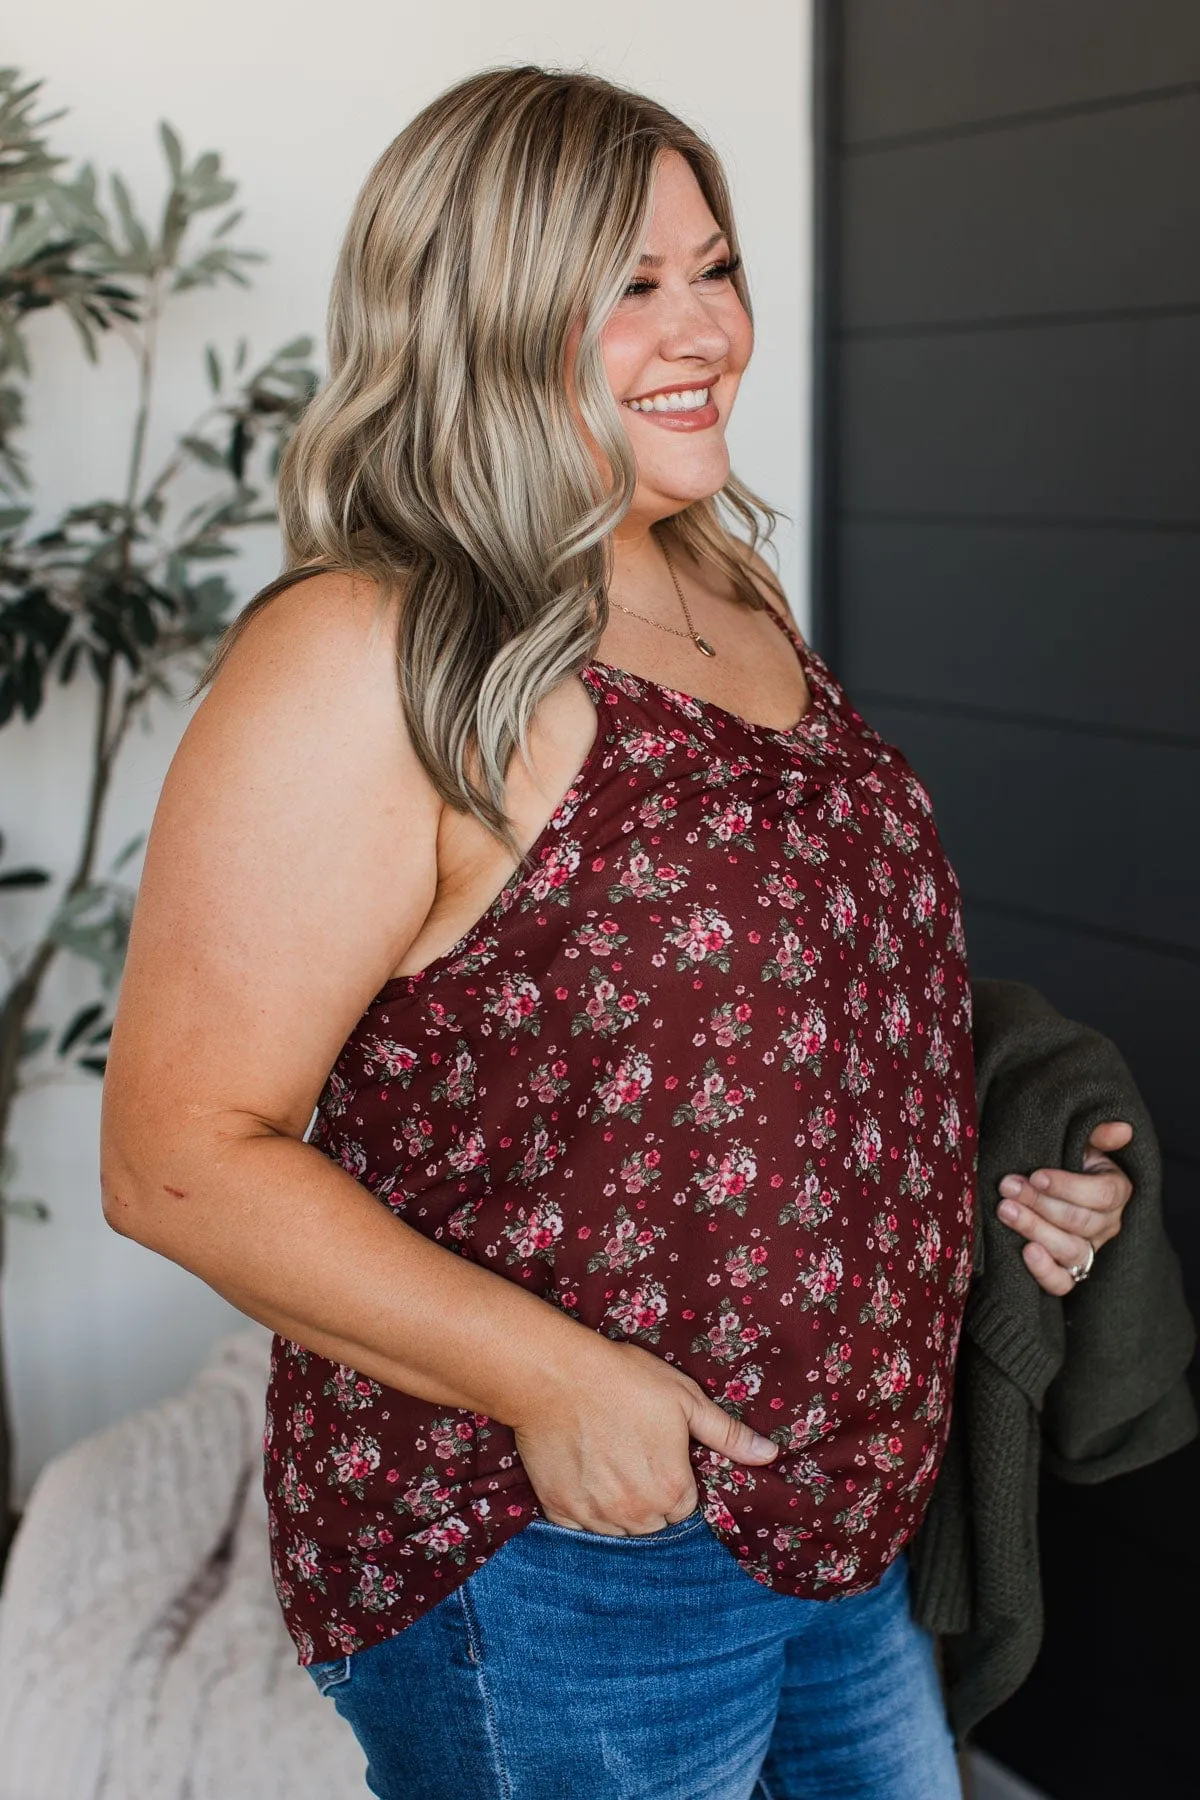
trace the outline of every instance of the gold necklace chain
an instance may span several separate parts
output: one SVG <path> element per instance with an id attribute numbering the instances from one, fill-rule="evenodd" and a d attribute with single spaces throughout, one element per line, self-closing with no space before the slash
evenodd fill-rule
<path id="1" fill-rule="evenodd" d="M 717 652 L 707 640 L 695 631 L 682 590 L 678 582 L 666 545 L 659 542 L 688 626 L 687 632 L 664 625 L 658 621 L 624 606 L 619 602 L 612 601 L 619 609 L 674 635 L 690 637 L 700 652 L 710 658 L 716 657 Z"/>

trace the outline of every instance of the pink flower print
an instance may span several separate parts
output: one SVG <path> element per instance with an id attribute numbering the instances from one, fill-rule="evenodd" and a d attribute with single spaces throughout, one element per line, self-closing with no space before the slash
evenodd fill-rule
<path id="1" fill-rule="evenodd" d="M 911 821 L 902 820 L 891 808 L 885 805 L 883 809 L 883 841 L 888 847 L 896 849 L 907 855 L 912 853 L 918 847 L 919 837 L 916 825 Z"/>
<path id="2" fill-rule="evenodd" d="M 630 766 L 649 765 L 661 773 L 666 760 L 674 748 L 672 740 L 664 733 L 645 728 L 640 730 L 623 732 L 621 741 L 625 759 Z"/>
<path id="3" fill-rule="evenodd" d="M 453 1514 L 446 1518 L 413 1535 L 413 1542 L 422 1546 L 431 1558 L 450 1555 L 451 1559 L 461 1566 L 465 1561 L 464 1548 L 469 1538 L 469 1526 L 458 1516 Z"/>
<path id="4" fill-rule="evenodd" d="M 699 1212 L 727 1209 L 741 1216 L 745 1215 L 751 1186 L 757 1174 L 757 1163 L 752 1151 L 746 1146 L 733 1144 L 719 1156 L 714 1152 L 708 1153 L 704 1167 L 691 1177 L 691 1183 L 700 1190 L 694 1209 Z"/>
<path id="5" fill-rule="evenodd" d="M 784 1028 L 780 1035 L 780 1041 L 785 1050 L 782 1067 L 789 1072 L 806 1067 L 819 1076 L 821 1072 L 821 1059 L 827 1037 L 827 1024 L 821 1008 L 813 1003 L 798 1020 L 793 1012 L 791 1025 Z"/>
<path id="6" fill-rule="evenodd" d="M 953 1095 L 948 1095 L 944 1101 L 940 1116 L 940 1123 L 947 1145 L 956 1150 L 960 1148 L 962 1141 L 961 1117 L 957 1103 Z"/>
<path id="7" fill-rule="evenodd" d="M 834 1207 L 840 1197 L 835 1189 L 831 1188 L 813 1167 L 810 1161 L 793 1197 L 779 1212 L 778 1221 L 780 1225 L 791 1223 L 809 1229 L 822 1225 L 831 1215 Z"/>
<path id="8" fill-rule="evenodd" d="M 935 1006 L 939 1007 L 943 1005 L 946 997 L 946 973 L 944 965 L 939 963 L 931 970 L 929 980 L 930 984 L 929 992 Z"/>
<path id="9" fill-rule="evenodd" d="M 933 877 L 928 871 L 921 871 L 913 882 L 910 891 L 909 903 L 914 921 L 931 935 L 936 921 L 938 905 L 937 890 Z"/>
<path id="10" fill-rule="evenodd" d="M 806 1132 L 813 1149 L 818 1151 L 826 1147 L 832 1142 L 837 1119 L 836 1113 L 830 1108 L 816 1108 L 808 1114 L 806 1122 Z"/>
<path id="11" fill-rule="evenodd" d="M 910 1138 L 904 1161 L 904 1169 L 900 1182 L 900 1191 L 920 1204 L 927 1200 L 932 1190 L 933 1182 L 932 1169 L 927 1160 L 923 1159 L 915 1143 Z"/>
<path id="12" fill-rule="evenodd" d="M 846 882 L 836 877 L 831 882 L 826 907 L 836 937 L 846 939 L 852 946 L 855 940 L 855 926 L 857 922 L 858 908 L 852 891 Z"/>
<path id="13" fill-rule="evenodd" d="M 829 1245 L 820 1250 L 809 1252 L 805 1268 L 797 1275 L 797 1284 L 805 1296 L 802 1303 L 806 1311 L 811 1306 L 824 1306 L 835 1310 L 838 1296 L 844 1277 L 844 1268 L 840 1248 L 836 1245 Z"/>
<path id="14" fill-rule="evenodd" d="M 613 1273 L 626 1271 L 645 1259 L 652 1251 L 655 1241 L 666 1236 L 666 1227 L 659 1224 L 646 1224 L 623 1205 L 618 1210 L 604 1242 L 588 1261 L 587 1270 L 589 1274 L 600 1272 Z"/>
<path id="15" fill-rule="evenodd" d="M 849 1551 L 830 1554 L 818 1561 L 814 1574 L 814 1586 L 844 1586 L 853 1580 L 858 1568 L 860 1558 Z"/>
<path id="16" fill-rule="evenodd" d="M 648 995 L 638 990 L 619 986 L 599 968 L 593 966 L 590 971 L 590 990 L 584 989 L 586 995 L 583 1011 L 574 1016 L 571 1026 L 572 1037 L 584 1031 L 607 1035 L 614 1035 L 636 1023 L 639 1016 L 639 1008 L 648 1004 Z"/>
<path id="17" fill-rule="evenodd" d="M 307 1512 L 313 1492 L 302 1480 L 294 1462 L 290 1458 L 285 1462 L 278 1490 L 285 1507 L 291 1515 L 300 1515 Z"/>
<path id="18" fill-rule="evenodd" d="M 880 1211 L 873 1219 L 871 1229 L 875 1243 L 880 1252 L 885 1253 L 895 1249 L 899 1242 L 898 1219 L 895 1214 Z"/>
<path id="19" fill-rule="evenodd" d="M 898 988 L 892 991 L 885 1010 L 883 1023 L 887 1044 L 892 1048 L 900 1048 L 907 1056 L 911 1025 L 911 1014 L 908 1000 L 905 994 Z"/>
<path id="20" fill-rule="evenodd" d="M 581 861 L 581 847 L 569 838 L 564 838 L 543 848 L 540 864 L 527 879 L 522 890 L 521 904 L 523 910 L 543 903 L 550 898 L 564 905 L 568 900 L 568 887 Z"/>
<path id="21" fill-rule="evenodd" d="M 835 1387 L 842 1385 L 848 1381 L 850 1376 L 853 1351 L 849 1341 L 843 1339 L 829 1345 L 823 1355 L 823 1363 L 825 1378 L 828 1384 Z"/>
<path id="22" fill-rule="evenodd" d="M 801 860 L 810 867 L 820 867 L 827 862 L 829 853 L 827 840 L 821 835 L 806 828 L 797 816 L 791 814 L 785 822 L 783 847 L 787 855 Z"/>
<path id="23" fill-rule="evenodd" d="M 730 1251 L 724 1260 L 724 1271 L 734 1287 L 744 1287 L 763 1280 L 768 1272 L 768 1253 L 765 1247 L 760 1245 L 742 1245 Z"/>
<path id="24" fill-rule="evenodd" d="M 924 1117 L 923 1094 L 921 1087 L 911 1083 L 905 1087 L 901 1105 L 901 1117 L 904 1123 L 915 1129 L 920 1125 Z"/>
<path id="25" fill-rule="evenodd" d="M 940 1021 L 935 1018 L 930 1029 L 926 1051 L 925 1066 L 944 1079 L 949 1069 L 950 1059 L 945 1037 Z"/>
<path id="26" fill-rule="evenodd" d="M 552 1132 L 541 1115 L 536 1114 L 522 1156 L 508 1172 L 507 1181 L 531 1185 L 549 1175 L 566 1150 L 566 1144 Z"/>
<path id="27" fill-rule="evenodd" d="M 945 1392 L 939 1371 L 935 1368 L 929 1374 L 923 1399 L 916 1409 L 916 1416 L 925 1419 L 931 1427 L 936 1428 L 944 1415 L 945 1405 Z"/>
<path id="28" fill-rule="evenodd" d="M 473 1126 L 467 1133 L 456 1133 L 453 1141 L 446 1151 L 445 1156 L 447 1167 L 455 1174 L 461 1176 L 482 1168 L 488 1163 L 485 1135 L 478 1126 Z"/>
<path id="29" fill-rule="evenodd" d="M 896 1435 L 883 1432 L 872 1435 L 868 1443 L 867 1452 L 876 1467 L 887 1472 L 893 1472 L 902 1467 L 904 1458 L 904 1440 Z"/>
<path id="30" fill-rule="evenodd" d="M 553 1263 L 555 1248 L 563 1234 L 563 1218 L 560 1206 L 554 1201 L 546 1200 L 528 1209 L 518 1208 L 518 1217 L 503 1227 L 502 1235 L 508 1240 L 511 1247 L 505 1263 L 538 1259 Z"/>
<path id="31" fill-rule="evenodd" d="M 840 1525 L 848 1536 L 858 1535 L 866 1529 L 870 1521 L 878 1513 L 881 1495 L 880 1485 L 876 1480 L 869 1488 L 859 1495 L 844 1509 L 835 1515 L 835 1523 Z"/>
<path id="32" fill-rule="evenodd" d="M 513 1032 L 524 1029 L 536 1034 L 540 1032 L 539 1012 L 541 999 L 537 984 L 527 976 L 513 975 L 503 980 L 498 988 L 488 988 L 484 1011 L 499 1022 L 503 1030 Z"/>
<path id="33" fill-rule="evenodd" d="M 626 1338 L 638 1339 L 651 1343 L 657 1342 L 667 1313 L 667 1298 L 665 1290 L 659 1282 L 645 1281 L 630 1292 L 622 1289 L 618 1297 L 606 1309 L 604 1317 L 612 1322 Z"/>
<path id="34" fill-rule="evenodd" d="M 882 1268 L 877 1267 L 874 1279 L 867 1300 L 859 1313 L 860 1323 L 872 1323 L 880 1330 L 889 1329 L 898 1322 L 904 1302 L 904 1295 L 893 1290 L 888 1276 Z"/>
<path id="35" fill-rule="evenodd" d="M 607 1074 L 596 1082 L 593 1091 L 599 1104 L 591 1114 L 592 1124 L 617 1114 L 638 1122 L 645 1099 L 652 1085 L 653 1073 L 649 1058 L 641 1051 L 633 1051 L 621 1060 L 614 1070 L 611 1064 L 606 1064 Z"/>
<path id="36" fill-rule="evenodd" d="M 727 948 L 733 936 L 732 929 L 727 920 L 714 908 L 696 907 L 682 920 L 673 915 L 675 929 L 664 934 L 664 943 L 680 951 L 675 967 L 680 973 L 689 967 L 710 963 L 726 972 L 731 967 Z"/>
<path id="37" fill-rule="evenodd" d="M 827 1423 L 827 1409 L 822 1401 L 815 1400 L 809 1403 L 804 1418 L 772 1431 L 770 1435 L 773 1441 L 778 1442 L 784 1451 L 794 1452 L 806 1448 L 824 1435 Z"/>
<path id="38" fill-rule="evenodd" d="M 296 1579 L 315 1586 L 322 1592 L 326 1591 L 326 1584 L 321 1574 L 319 1550 L 315 1540 L 299 1535 L 285 1552 L 287 1564 Z"/>
<path id="39" fill-rule="evenodd" d="M 894 892 L 896 885 L 890 864 L 884 857 L 872 857 L 870 865 L 870 873 L 871 883 L 882 896 L 887 897 Z"/>
<path id="40" fill-rule="evenodd" d="M 433 1421 L 429 1429 L 429 1438 L 436 1457 L 447 1462 L 469 1451 L 475 1439 L 475 1426 L 472 1418 L 458 1418 L 448 1416 Z"/>
<path id="41" fill-rule="evenodd" d="M 911 1365 L 909 1355 L 904 1348 L 896 1348 L 887 1354 L 872 1373 L 872 1379 L 880 1400 L 898 1404 L 907 1392 L 911 1378 Z"/>
<path id="42" fill-rule="evenodd" d="M 571 1083 L 567 1073 L 568 1065 L 564 1060 L 553 1063 L 544 1062 L 528 1077 L 528 1085 L 535 1099 L 545 1105 L 550 1105 L 569 1091 Z"/>
<path id="43" fill-rule="evenodd" d="M 710 1056 L 702 1072 L 701 1084 L 673 1114 L 672 1123 L 677 1126 L 691 1124 L 705 1130 L 724 1125 L 741 1116 L 747 1104 L 753 1101 L 756 1092 L 748 1083 L 728 1079 Z"/>
<path id="44" fill-rule="evenodd" d="M 813 944 L 805 942 L 796 931 L 784 925 L 773 934 L 772 941 L 776 946 L 774 957 L 762 967 L 762 980 L 779 979 L 793 987 L 800 987 L 813 979 L 820 961 L 820 952 Z"/>
<path id="45" fill-rule="evenodd" d="M 380 1072 L 390 1080 L 397 1081 L 403 1089 L 409 1087 L 419 1060 L 415 1051 L 404 1045 L 381 1037 L 371 1037 L 364 1040 L 364 1069 L 367 1074 L 372 1075 Z"/>
<path id="46" fill-rule="evenodd" d="M 632 1151 L 622 1162 L 619 1173 L 621 1181 L 627 1193 L 634 1194 L 651 1190 L 662 1180 L 661 1168 L 662 1152 L 656 1149 Z"/>
<path id="47" fill-rule="evenodd" d="M 883 973 L 888 973 L 896 967 L 900 959 L 900 940 L 890 927 L 885 913 L 881 909 L 878 916 L 872 945 L 868 954 L 870 958 Z"/>
<path id="48" fill-rule="evenodd" d="M 715 1320 L 709 1331 L 693 1338 L 690 1347 L 693 1354 L 704 1354 L 723 1365 L 731 1364 L 747 1354 L 762 1340 L 771 1335 L 769 1328 L 744 1319 L 736 1301 L 727 1295 L 718 1304 Z"/>
<path id="49" fill-rule="evenodd" d="M 643 848 L 638 838 L 634 836 L 627 852 L 623 869 L 609 891 L 609 898 L 614 904 L 626 898 L 643 899 L 661 899 L 679 891 L 687 885 L 689 870 L 681 865 L 654 855 Z"/>
<path id="50" fill-rule="evenodd" d="M 842 1079 L 842 1083 L 853 1097 L 859 1098 L 870 1089 L 875 1072 L 875 1064 L 862 1053 L 859 1040 L 855 1037 L 848 1041 Z"/>
<path id="51" fill-rule="evenodd" d="M 930 1276 L 936 1268 L 940 1259 L 941 1249 L 941 1232 L 935 1219 L 924 1219 L 918 1231 L 916 1246 L 917 1261 L 924 1275 Z"/>
<path id="52" fill-rule="evenodd" d="M 718 1401 L 729 1410 L 740 1416 L 741 1410 L 760 1392 L 762 1381 L 762 1369 L 756 1365 L 746 1364 L 726 1382 Z"/>
<path id="53" fill-rule="evenodd" d="M 824 810 L 825 817 L 835 826 L 850 829 L 861 835 L 862 827 L 855 813 L 854 801 L 848 788 L 842 781 L 836 780 L 830 783 L 825 795 Z"/>
<path id="54" fill-rule="evenodd" d="M 750 1035 L 752 1010 L 747 1002 L 726 1002 L 714 1008 L 708 1025 L 716 1043 L 724 1048 L 745 1040 Z"/>
<path id="55" fill-rule="evenodd" d="M 753 810 L 749 803 L 743 799 L 727 798 L 706 811 L 703 816 L 709 835 L 708 844 L 710 848 L 719 843 L 736 843 L 751 849 L 752 840 L 749 834 L 753 819 Z"/>
<path id="56" fill-rule="evenodd" d="M 852 1138 L 852 1148 L 858 1173 L 871 1175 L 878 1182 L 881 1174 L 880 1166 L 883 1154 L 882 1132 L 878 1120 L 866 1113 L 857 1123 Z"/>
<path id="57" fill-rule="evenodd" d="M 334 1475 L 330 1478 L 331 1484 L 345 1486 L 360 1499 L 364 1496 L 364 1482 L 380 1467 L 380 1450 L 377 1441 L 365 1434 L 347 1441 L 343 1439 L 341 1446 L 328 1451 L 328 1460 L 333 1465 Z"/>

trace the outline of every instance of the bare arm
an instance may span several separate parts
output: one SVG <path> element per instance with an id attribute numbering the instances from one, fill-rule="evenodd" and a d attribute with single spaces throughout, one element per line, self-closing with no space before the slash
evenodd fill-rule
<path id="1" fill-rule="evenodd" d="M 150 838 L 105 1084 L 101 1182 L 105 1215 L 112 1227 L 177 1262 L 269 1328 L 404 1392 L 485 1413 L 527 1434 L 519 1448 L 543 1502 L 592 1528 L 644 1529 L 689 1490 L 688 1433 L 744 1461 L 769 1460 L 748 1428 L 727 1416 L 687 1376 L 635 1346 L 615 1344 L 498 1274 L 469 1263 L 408 1225 L 302 1137 L 329 1070 L 352 1027 L 415 938 L 435 898 L 440 801 L 417 762 L 405 730 L 394 671 L 394 610 L 381 611 L 369 584 L 329 576 L 310 579 L 278 597 L 247 627 L 190 724 L 165 781 Z M 596 1430 L 597 1406 L 612 1423 Z M 640 1421 L 631 1447 L 630 1408 Z"/>

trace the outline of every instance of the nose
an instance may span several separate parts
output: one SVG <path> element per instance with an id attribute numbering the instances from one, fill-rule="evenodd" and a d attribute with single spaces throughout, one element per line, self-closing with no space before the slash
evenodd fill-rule
<path id="1" fill-rule="evenodd" d="M 665 358 L 673 359 L 691 356 L 712 363 L 727 355 L 730 348 L 730 336 L 713 316 L 703 299 L 688 283 L 682 283 L 679 292 L 674 293 L 663 326 L 661 350 Z"/>

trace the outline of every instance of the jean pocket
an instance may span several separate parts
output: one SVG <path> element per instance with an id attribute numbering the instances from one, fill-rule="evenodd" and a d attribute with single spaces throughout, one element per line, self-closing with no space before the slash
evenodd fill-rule
<path id="1" fill-rule="evenodd" d="M 351 1678 L 351 1657 L 347 1654 L 329 1660 L 315 1661 L 305 1666 L 307 1672 L 314 1682 L 321 1694 L 327 1693 L 331 1688 L 342 1685 Z"/>
<path id="2" fill-rule="evenodd" d="M 698 1506 L 687 1516 L 648 1533 L 626 1534 L 607 1534 L 564 1526 L 537 1514 L 530 1522 L 530 1526 L 538 1526 L 548 1531 L 577 1540 L 622 1546 L 660 1542 L 688 1534 L 703 1522 L 703 1508 Z"/>

